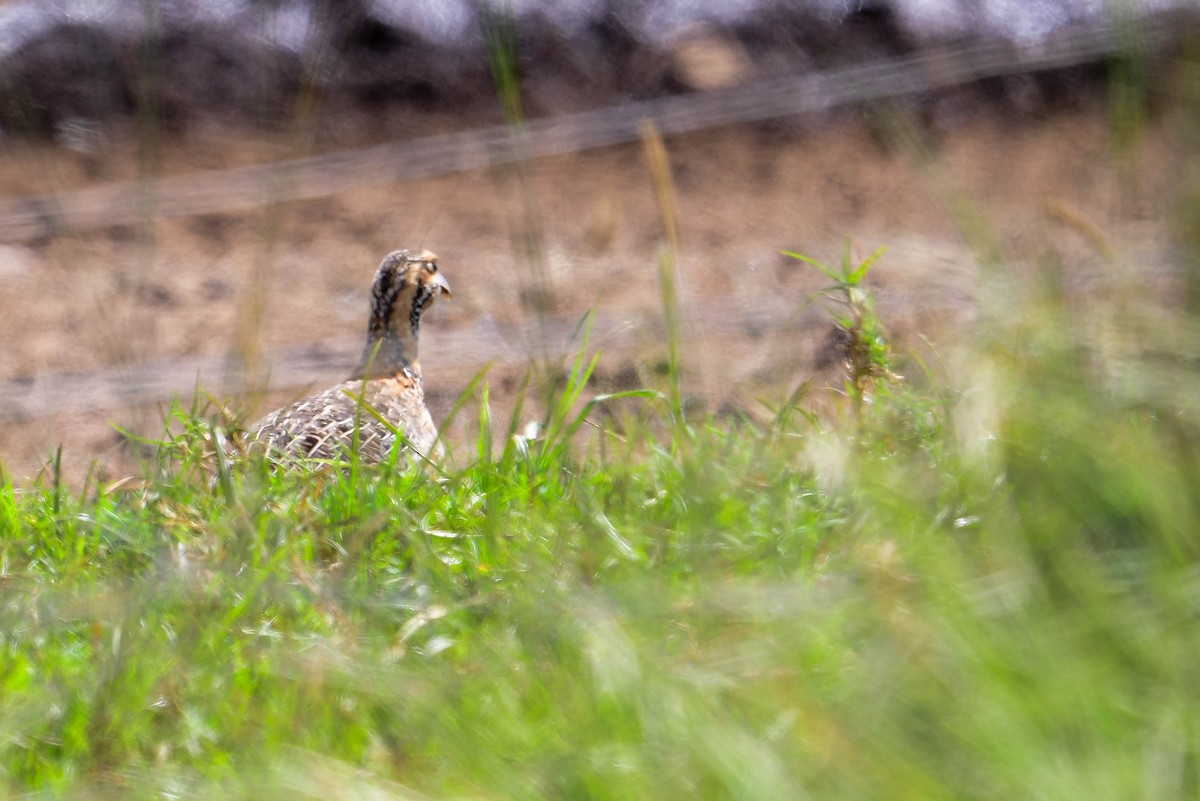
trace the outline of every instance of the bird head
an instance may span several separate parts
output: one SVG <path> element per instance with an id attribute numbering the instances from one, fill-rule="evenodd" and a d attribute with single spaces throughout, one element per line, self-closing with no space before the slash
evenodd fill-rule
<path id="1" fill-rule="evenodd" d="M 387 255 L 378 268 L 372 288 L 371 334 L 379 337 L 389 332 L 394 336 L 404 336 L 404 326 L 413 339 L 417 338 L 421 315 L 441 294 L 451 298 L 451 289 L 439 269 L 436 255 L 428 251 L 413 252 L 406 250 L 397 250 Z"/>
<path id="2" fill-rule="evenodd" d="M 371 311 L 367 340 L 359 366 L 353 374 L 354 378 L 390 375 L 406 372 L 419 377 L 418 346 L 419 327 L 422 314 L 440 295 L 451 296 L 449 285 L 439 270 L 436 255 L 428 251 L 397 250 L 387 255 L 380 264 L 372 286 Z"/>

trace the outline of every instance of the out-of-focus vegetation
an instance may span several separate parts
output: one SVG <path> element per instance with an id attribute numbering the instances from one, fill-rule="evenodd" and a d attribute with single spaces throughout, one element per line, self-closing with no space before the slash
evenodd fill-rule
<path id="1" fill-rule="evenodd" d="M 680 409 L 648 392 L 584 403 L 591 362 L 578 357 L 536 439 L 491 420 L 485 388 L 474 390 L 463 410 L 479 416 L 477 447 L 445 471 L 349 468 L 280 473 L 265 462 L 216 459 L 210 422 L 178 413 L 144 479 L 68 493 L 49 472 L 33 487 L 4 486 L 0 498 L 0 784 L 8 794 L 40 789 L 69 796 L 375 797 L 600 798 L 948 798 L 1192 796 L 1198 784 L 1196 654 L 1200 649 L 1200 419 L 1196 321 L 1185 312 L 1078 311 L 1060 297 L 1026 291 L 1018 317 L 982 330 L 934 376 L 901 382 L 882 363 L 872 380 L 846 383 L 858 413 L 806 414 L 804 391 L 780 402 L 770 423 L 724 418 L 666 419 Z M 875 325 L 859 285 L 843 320 L 852 340 Z"/>

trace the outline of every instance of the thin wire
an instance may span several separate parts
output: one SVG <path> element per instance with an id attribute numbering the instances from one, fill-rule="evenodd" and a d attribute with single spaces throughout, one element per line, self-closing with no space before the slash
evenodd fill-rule
<path id="1" fill-rule="evenodd" d="M 19 241 L 143 221 L 148 213 L 159 219 L 226 212 L 289 201 L 322 197 L 364 186 L 417 179 L 637 141 L 643 121 L 650 120 L 665 135 L 803 114 L 849 104 L 911 95 L 1004 75 L 1035 72 L 1087 63 L 1129 48 L 1132 43 L 1147 51 L 1169 40 L 1174 31 L 1168 19 L 1114 24 L 1076 31 L 1046 42 L 1024 46 L 1007 41 L 979 43 L 812 74 L 769 79 L 726 89 L 651 100 L 532 121 L 520 129 L 502 125 L 478 130 L 389 143 L 380 146 L 254 166 L 163 178 L 153 182 L 121 183 L 63 193 L 0 198 L 0 241 Z M 150 209 L 138 201 L 149 188 L 156 201 Z"/>

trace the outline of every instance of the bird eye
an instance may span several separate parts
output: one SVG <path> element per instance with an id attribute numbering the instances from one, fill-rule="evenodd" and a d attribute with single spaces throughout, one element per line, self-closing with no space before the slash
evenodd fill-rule
<path id="1" fill-rule="evenodd" d="M 426 272 L 431 273 L 436 273 L 438 269 L 436 262 L 427 262 L 425 268 Z"/>

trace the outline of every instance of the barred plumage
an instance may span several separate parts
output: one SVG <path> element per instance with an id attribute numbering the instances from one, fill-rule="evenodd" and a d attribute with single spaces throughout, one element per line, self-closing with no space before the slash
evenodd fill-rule
<path id="1" fill-rule="evenodd" d="M 366 342 L 359 364 L 347 381 L 276 411 L 255 424 L 250 431 L 250 439 L 263 443 L 273 455 L 334 460 L 347 456 L 356 448 L 362 462 L 375 463 L 387 458 L 395 444 L 397 431 L 403 435 L 406 445 L 427 457 L 437 438 L 437 429 L 425 404 L 417 348 L 420 317 L 439 295 L 451 296 L 449 286 L 438 270 L 437 258 L 432 252 L 399 250 L 386 255 L 376 273 L 371 294 L 371 311 Z"/>

